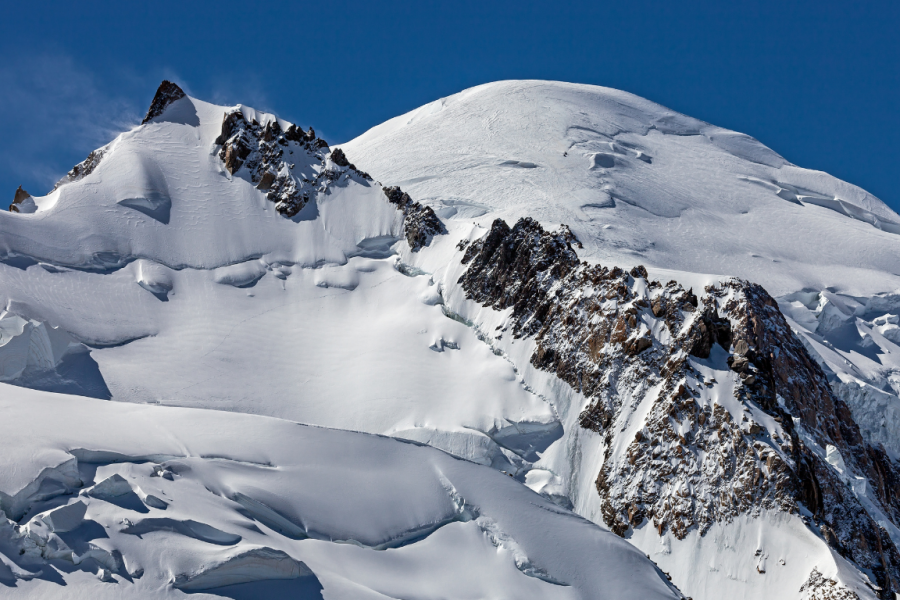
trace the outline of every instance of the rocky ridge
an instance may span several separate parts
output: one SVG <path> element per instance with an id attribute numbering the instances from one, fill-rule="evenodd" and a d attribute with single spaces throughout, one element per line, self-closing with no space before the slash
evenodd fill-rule
<path id="1" fill-rule="evenodd" d="M 250 122 L 239 107 L 224 116 L 221 133 L 215 143 L 221 147 L 218 154 L 228 172 L 233 175 L 245 173 L 275 206 L 280 214 L 289 218 L 295 216 L 309 201 L 314 194 L 325 191 L 330 184 L 346 176 L 370 182 L 371 177 L 351 163 L 340 148 L 330 149 L 326 141 L 317 137 L 311 126 L 306 132 L 292 124 L 284 130 L 276 119 L 262 125 L 252 118 Z M 431 208 L 415 201 L 398 187 L 383 187 L 387 200 L 403 213 L 403 233 L 411 249 L 417 251 L 428 244 L 432 236 L 448 233 L 446 228 Z M 314 178 L 297 177 L 292 173 L 300 158 L 291 159 L 295 152 L 316 163 L 318 171 Z"/>
<path id="2" fill-rule="evenodd" d="M 51 193 L 66 184 L 80 180 L 91 174 L 99 165 L 103 157 L 110 147 L 108 145 L 91 152 L 84 161 L 76 165 L 61 179 L 52 188 Z"/>
<path id="3" fill-rule="evenodd" d="M 164 80 L 159 87 L 141 124 L 145 124 L 154 118 L 162 114 L 170 104 L 185 97 L 185 93 L 178 85 L 167 80 Z"/>
<path id="4" fill-rule="evenodd" d="M 865 442 L 846 405 L 833 394 L 822 371 L 793 333 L 773 300 L 762 287 L 736 278 L 706 287 L 701 296 L 675 282 L 650 281 L 643 266 L 628 271 L 580 262 L 569 231 L 549 232 L 527 217 L 512 227 L 497 219 L 487 234 L 467 247 L 462 261 L 468 268 L 459 280 L 469 299 L 498 310 L 511 309 L 512 336 L 534 338 L 533 366 L 553 373 L 591 401 L 580 417 L 581 426 L 605 436 L 605 460 L 596 482 L 606 524 L 619 535 L 646 524 L 682 539 L 695 527 L 703 535 L 713 523 L 766 509 L 802 514 L 810 528 L 841 554 L 872 574 L 883 598 L 900 589 L 900 553 L 882 522 L 898 523 L 898 467 L 882 449 Z M 725 362 L 733 375 L 721 383 L 704 374 L 703 364 Z M 832 456 L 841 456 L 842 469 L 834 468 Z"/>
<path id="5" fill-rule="evenodd" d="M 413 200 L 397 186 L 392 187 L 385 187 L 383 190 L 389 201 L 402 211 L 404 216 L 404 234 L 412 251 L 417 251 L 428 244 L 433 236 L 447 233 L 446 228 L 431 208 Z"/>

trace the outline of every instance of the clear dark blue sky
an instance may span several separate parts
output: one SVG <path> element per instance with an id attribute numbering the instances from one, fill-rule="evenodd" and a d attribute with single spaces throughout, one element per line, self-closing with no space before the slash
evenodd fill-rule
<path id="1" fill-rule="evenodd" d="M 225 103 L 242 103 L 272 111 L 303 126 L 312 125 L 330 142 L 344 142 L 387 119 L 435 99 L 481 83 L 503 79 L 534 78 L 597 84 L 626 90 L 711 123 L 753 135 L 798 165 L 824 170 L 867 189 L 899 211 L 900 135 L 900 3 L 893 1 L 856 2 L 718 1 L 464 2 L 199 2 L 191 1 L 119 2 L 5 2 L 0 27 L 0 131 L 0 201 L 5 204 L 19 183 L 34 194 L 45 194 L 55 180 L 93 149 L 140 121 L 161 78 L 174 79 L 195 97 Z"/>

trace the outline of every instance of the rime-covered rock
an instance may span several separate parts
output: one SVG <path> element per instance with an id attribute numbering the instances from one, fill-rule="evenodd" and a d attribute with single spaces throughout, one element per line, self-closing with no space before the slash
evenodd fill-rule
<path id="1" fill-rule="evenodd" d="M 310 198 L 346 173 L 366 180 L 371 179 L 353 166 L 338 148 L 329 154 L 327 143 L 316 136 L 312 127 L 306 132 L 291 123 L 283 128 L 277 119 L 268 120 L 264 125 L 252 118 L 248 120 L 241 108 L 226 113 L 223 119 L 221 132 L 215 143 L 221 147 L 218 154 L 228 172 L 233 175 L 244 173 L 259 190 L 264 191 L 279 213 L 288 218 L 295 216 L 308 202 Z M 312 178 L 296 177 L 292 171 L 300 159 L 319 163 L 318 174 Z M 328 166 L 328 159 L 338 170 Z"/>
<path id="2" fill-rule="evenodd" d="M 108 145 L 91 152 L 85 160 L 75 166 L 61 179 L 54 185 L 52 192 L 65 184 L 80 180 L 88 176 L 97 168 L 109 147 Z"/>

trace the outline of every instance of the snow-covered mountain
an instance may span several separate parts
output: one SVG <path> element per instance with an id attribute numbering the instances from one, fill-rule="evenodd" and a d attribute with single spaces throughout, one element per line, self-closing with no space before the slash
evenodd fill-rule
<path id="1" fill-rule="evenodd" d="M 668 597 L 735 598 L 888 597 L 900 588 L 900 485 L 893 353 L 900 218 L 870 194 L 827 175 L 795 167 L 751 138 L 705 124 L 628 94 L 596 87 L 542 82 L 505 82 L 474 88 L 390 121 L 337 148 L 290 123 L 246 107 L 219 107 L 185 96 L 178 86 L 163 82 L 143 124 L 95 151 L 43 198 L 18 189 L 9 212 L 0 214 L 0 375 L 5 413 L 0 506 L 10 521 L 0 529 L 0 583 L 23 597 L 66 593 L 176 597 L 194 590 L 231 597 L 295 593 L 320 597 Z M 671 585 L 644 553 L 670 574 Z"/>
<path id="2" fill-rule="evenodd" d="M 186 97 L 176 85 L 163 83 L 143 124 L 90 155 L 47 196 L 35 198 L 20 191 L 11 211 L 0 216 L 4 305 L 0 326 L 3 458 L 0 464 L 0 582 L 9 597 L 180 597 L 193 592 L 212 597 L 438 598 L 527 597 L 567 598 L 682 597 L 659 569 L 636 548 L 495 470 L 517 471 L 562 433 L 553 405 L 524 387 L 511 364 L 493 353 L 468 327 L 443 315 L 435 282 L 398 262 L 393 244 L 412 252 L 447 230 L 433 212 L 396 190 L 376 184 L 313 133 L 245 107 L 219 107 Z M 303 426 L 297 422 L 382 434 L 410 441 Z M 480 466 L 422 446 L 423 441 L 493 467 Z"/>
<path id="3" fill-rule="evenodd" d="M 900 217 L 871 194 L 825 173 L 799 168 L 747 135 L 721 129 L 625 92 L 594 86 L 536 81 L 512 81 L 482 85 L 434 102 L 378 126 L 342 147 L 348 156 L 378 179 L 400 186 L 418 200 L 434 207 L 441 217 L 489 224 L 496 217 L 512 222 L 525 215 L 547 224 L 568 224 L 584 246 L 581 257 L 627 268 L 639 264 L 662 269 L 736 276 L 762 284 L 774 297 L 808 288 L 860 296 L 891 291 L 900 287 Z"/>
<path id="4" fill-rule="evenodd" d="M 473 223 L 486 231 L 497 218 L 512 223 L 529 216 L 549 228 L 566 225 L 578 241 L 578 258 L 626 271 L 643 264 L 652 280 L 675 281 L 701 295 L 699 310 L 728 318 L 732 334 L 748 327 L 733 311 L 734 296 L 756 291 L 741 284 L 721 283 L 727 274 L 755 282 L 774 295 L 789 325 L 822 372 L 810 366 L 807 378 L 816 380 L 818 400 L 802 399 L 809 384 L 797 382 L 796 369 L 785 367 L 781 381 L 770 379 L 778 370 L 779 349 L 792 342 L 779 315 L 770 325 L 780 331 L 765 343 L 754 330 L 745 338 L 752 357 L 745 363 L 734 345 L 721 348 L 733 356 L 706 365 L 690 357 L 686 384 L 701 408 L 727 407 L 732 397 L 740 402 L 728 409 L 736 422 L 757 420 L 776 441 L 785 431 L 762 424 L 775 412 L 778 422 L 793 417 L 804 448 L 813 451 L 840 488 L 849 484 L 878 524 L 872 531 L 898 542 L 897 517 L 883 517 L 896 511 L 896 458 L 900 449 L 900 355 L 898 281 L 900 217 L 871 194 L 824 173 L 799 168 L 749 136 L 715 127 L 624 92 L 592 86 L 536 81 L 486 84 L 437 101 L 379 125 L 342 148 L 374 177 L 398 184 L 446 220 Z M 561 291 L 551 286 L 545 292 L 562 311 L 603 309 L 603 315 L 566 312 L 564 324 L 529 328 L 540 340 L 537 353 L 519 359 L 552 371 L 586 394 L 614 407 L 600 431 L 647 432 L 649 402 L 636 399 L 659 394 L 641 371 L 622 381 L 619 368 L 597 358 L 596 328 L 612 330 L 619 307 L 584 305 L 597 286 L 571 281 Z M 703 535 L 675 545 L 638 527 L 635 542 L 669 568 L 686 594 L 717 598 L 725 585 L 733 596 L 756 597 L 796 593 L 799 587 L 773 585 L 771 567 L 763 578 L 747 568 L 753 559 L 721 552 L 723 546 L 740 548 L 728 532 Z M 643 498 L 665 506 L 675 494 L 691 500 L 693 517 L 719 514 L 711 531 L 719 531 L 730 510 L 709 510 L 722 496 L 683 478 L 678 484 L 639 490 L 625 484 L 636 474 L 659 483 L 659 469 L 610 477 L 611 491 L 623 484 L 621 511 L 645 517 Z M 592 492 L 596 472 L 613 468 L 630 440 L 607 440 L 593 453 L 597 458 L 580 484 L 565 459 L 542 458 L 578 511 L 599 522 L 603 509 Z M 672 329 L 672 314 L 661 303 L 668 331 L 660 332 L 658 319 L 647 319 L 647 307 L 628 307 L 654 343 L 669 345 L 690 328 Z M 747 367 L 753 380 L 767 370 L 769 405 L 745 398 Z M 707 448 L 695 448 L 695 474 L 705 486 L 711 484 Z M 553 344 L 568 344 L 566 358 L 540 359 L 544 339 L 554 334 Z M 546 305 L 515 306 L 513 313 L 546 321 Z M 846 466 L 845 457 L 877 454 L 879 466 Z M 511 298 L 470 289 L 496 308 L 513 305 Z M 749 498 L 743 513 L 770 507 L 771 498 Z M 835 540 L 823 535 L 844 556 L 853 554 L 849 540 Z M 831 528 L 836 512 L 822 507 L 816 516 Z M 877 559 L 897 580 L 896 551 L 892 559 Z M 725 468 L 725 486 L 734 485 L 742 470 Z M 748 541 L 757 557 L 768 554 L 762 541 Z M 585 371 L 603 380 L 597 389 L 584 383 Z M 670 283 L 663 292 L 644 294 L 648 304 L 656 293 L 678 298 Z M 585 460 L 584 442 L 566 454 Z M 839 399 L 829 398 L 821 383 L 827 379 Z M 586 339 L 589 356 L 579 356 L 576 346 Z M 747 448 L 735 447 L 734 466 Z M 881 508 L 868 507 L 874 493 Z M 620 271 L 621 286 L 631 284 Z M 605 496 L 602 477 L 595 482 Z M 805 499 L 799 505 L 816 512 Z M 528 279 L 518 270 L 513 278 Z M 664 374 L 669 364 L 656 366 Z"/>

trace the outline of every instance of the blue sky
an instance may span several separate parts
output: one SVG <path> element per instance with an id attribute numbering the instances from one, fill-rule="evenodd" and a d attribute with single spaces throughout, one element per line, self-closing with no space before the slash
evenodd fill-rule
<path id="1" fill-rule="evenodd" d="M 627 90 L 711 123 L 753 135 L 798 165 L 824 170 L 867 189 L 900 211 L 900 187 L 896 183 L 900 129 L 900 2 L 643 2 L 449 2 L 199 2 L 6 2 L 0 30 L 0 125 L 5 141 L 0 147 L 0 201 L 21 184 L 34 194 L 46 193 L 58 177 L 115 134 L 138 123 L 163 77 L 176 80 L 193 96 L 222 103 L 242 103 L 272 111 L 303 126 L 313 125 L 330 143 L 346 141 L 378 123 L 430 101 L 478 84 L 501 79 L 536 78 L 596 84 Z"/>

